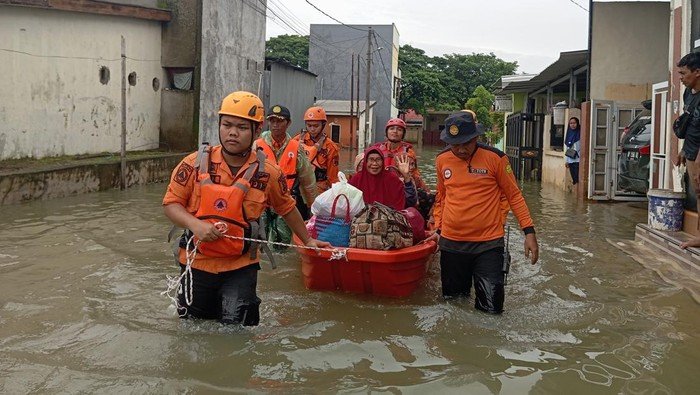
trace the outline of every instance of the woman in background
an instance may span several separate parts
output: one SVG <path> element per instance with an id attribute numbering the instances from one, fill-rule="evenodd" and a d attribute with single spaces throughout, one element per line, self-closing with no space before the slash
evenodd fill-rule
<path id="1" fill-rule="evenodd" d="M 571 117 L 568 124 L 568 128 L 566 133 L 565 144 L 566 149 L 565 154 L 565 164 L 571 175 L 574 186 L 578 183 L 579 175 L 580 147 L 580 123 L 578 117 Z"/>

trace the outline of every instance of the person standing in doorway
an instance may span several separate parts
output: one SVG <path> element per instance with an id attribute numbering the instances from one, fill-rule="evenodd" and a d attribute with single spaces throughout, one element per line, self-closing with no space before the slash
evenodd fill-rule
<path id="1" fill-rule="evenodd" d="M 485 132 L 476 122 L 472 114 L 467 112 L 458 112 L 447 117 L 440 139 L 450 146 L 436 157 L 437 185 L 437 195 L 434 208 L 435 231 L 427 240 L 437 240 L 441 253 L 440 259 L 442 294 L 447 299 L 470 296 L 472 283 L 475 289 L 475 307 L 479 310 L 498 315 L 503 311 L 504 295 L 504 218 L 500 196 L 505 195 L 525 235 L 524 248 L 525 254 L 534 265 L 538 259 L 538 246 L 533 223 L 526 203 L 516 181 L 507 156 L 499 150 L 477 142 L 478 137 Z"/>
<path id="2" fill-rule="evenodd" d="M 573 185 L 577 185 L 579 178 L 580 146 L 580 123 L 578 117 L 571 117 L 568 123 L 568 127 L 566 132 L 565 143 L 566 150 L 565 153 L 565 165 L 569 170 L 572 179 Z"/>
<path id="3" fill-rule="evenodd" d="M 324 131 L 327 121 L 326 111 L 320 106 L 308 108 L 304 115 L 304 119 L 307 131 L 306 133 L 301 133 L 295 137 L 305 151 L 310 162 L 315 168 L 316 183 L 319 194 L 329 189 L 333 183 L 338 182 L 339 160 L 339 150 L 335 143 L 328 137 Z"/>
<path id="4" fill-rule="evenodd" d="M 700 148 L 700 110 L 697 105 L 700 100 L 700 52 L 691 52 L 682 57 L 677 64 L 678 70 L 682 84 L 686 87 L 683 97 L 684 106 L 683 111 L 690 117 L 685 128 L 685 137 L 682 150 L 680 151 L 676 160 L 676 165 L 685 164 L 687 169 L 690 182 L 690 186 L 696 195 L 697 201 L 697 210 L 700 214 L 700 158 L 698 158 L 698 152 Z M 700 235 L 688 241 L 681 244 L 681 248 L 694 247 L 700 247 Z M 700 220 L 698 223 L 700 227 Z"/>

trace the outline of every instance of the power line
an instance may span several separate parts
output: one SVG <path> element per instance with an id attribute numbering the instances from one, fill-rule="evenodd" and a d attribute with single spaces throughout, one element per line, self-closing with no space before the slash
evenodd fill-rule
<path id="1" fill-rule="evenodd" d="M 336 18 L 330 15 L 324 11 L 319 8 L 308 0 L 306 0 L 306 4 L 307 3 L 320 12 L 324 15 L 338 23 L 342 25 L 356 30 L 363 31 L 367 32 L 369 30 L 355 27 L 348 25 L 342 22 Z"/>
<path id="2" fill-rule="evenodd" d="M 267 2 L 276 7 L 278 13 L 276 13 L 271 7 L 267 7 L 271 12 L 280 19 L 284 19 L 280 14 L 287 18 L 288 21 L 295 26 L 297 31 L 305 32 L 301 35 L 307 35 L 306 31 L 308 30 L 308 27 L 294 15 L 286 12 L 279 3 L 278 3 L 271 0 Z M 264 4 L 264 0 L 259 0 L 260 2 Z"/>
<path id="3" fill-rule="evenodd" d="M 329 95 L 328 96 L 333 98 L 338 91 L 344 85 L 343 83 L 347 81 L 348 78 L 352 72 L 352 70 L 350 70 L 347 74 L 337 86 L 335 90 Z M 335 100 L 333 99 L 325 99 L 328 100 Z M 323 97 L 323 92 L 321 92 L 321 93 Z"/>
<path id="4" fill-rule="evenodd" d="M 589 10 L 585 8 L 580 4 L 573 0 L 569 0 L 569 1 L 577 6 L 586 12 L 589 12 Z"/>
<path id="5" fill-rule="evenodd" d="M 384 72 L 384 73 L 387 78 L 387 80 L 391 86 L 391 82 L 392 83 L 390 75 L 388 72 L 384 62 L 383 59 L 381 52 L 381 48 L 378 43 L 376 37 L 377 36 L 375 32 L 372 32 L 373 38 L 374 36 L 375 43 L 377 46 L 377 50 Z"/>
<path id="6" fill-rule="evenodd" d="M 105 62 L 109 62 L 120 61 L 121 57 L 113 59 L 109 59 L 98 57 L 71 56 L 57 55 L 44 55 L 36 54 L 28 52 L 4 48 L 0 48 L 0 51 L 21 54 L 34 57 L 43 58 L 69 59 L 84 60 L 92 60 Z M 135 61 L 148 62 L 160 62 L 160 59 L 141 59 L 125 56 L 125 58 L 131 60 Z"/>

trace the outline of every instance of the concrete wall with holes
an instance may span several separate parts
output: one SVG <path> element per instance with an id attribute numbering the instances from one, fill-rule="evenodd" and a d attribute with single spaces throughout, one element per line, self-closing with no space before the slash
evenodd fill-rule
<path id="1" fill-rule="evenodd" d="M 232 91 L 245 90 L 261 95 L 265 44 L 265 8 L 260 2 L 226 1 L 202 0 L 201 46 L 201 67 L 199 113 L 199 142 L 206 141 L 218 145 L 218 112 L 222 99 Z"/>
<path id="2" fill-rule="evenodd" d="M 318 76 L 316 93 L 317 99 L 350 100 L 351 64 L 352 53 L 361 55 L 360 89 L 359 94 L 361 102 L 365 100 L 366 93 L 366 62 L 369 25 L 351 25 L 352 27 L 335 24 L 312 24 L 310 28 L 309 70 Z M 398 115 L 396 104 L 395 77 L 399 77 L 398 63 L 399 45 L 399 33 L 394 24 L 372 26 L 378 38 L 372 40 L 372 63 L 370 69 L 370 101 L 377 101 L 374 109 L 375 119 L 370 120 L 368 142 L 385 140 L 384 126 L 389 119 Z M 362 118 L 360 128 L 364 128 L 364 122 Z M 357 76 L 357 65 L 354 70 Z M 377 50 L 378 45 L 381 49 Z"/>
<path id="3" fill-rule="evenodd" d="M 127 85 L 127 150 L 140 150 L 157 148 L 159 143 L 161 64 L 161 24 L 157 22 L 118 17 L 9 6 L 0 6 L 0 76 L 3 90 L 0 102 L 0 160 L 27 157 L 39 158 L 52 156 L 116 152 L 120 151 L 121 119 L 121 35 L 126 39 L 127 74 L 135 72 L 134 85 Z"/>
<path id="4" fill-rule="evenodd" d="M 668 64 L 669 34 L 670 12 L 668 2 L 593 2 L 592 27 L 590 93 L 591 99 L 639 102 L 651 98 L 651 84 L 668 80 Z"/>

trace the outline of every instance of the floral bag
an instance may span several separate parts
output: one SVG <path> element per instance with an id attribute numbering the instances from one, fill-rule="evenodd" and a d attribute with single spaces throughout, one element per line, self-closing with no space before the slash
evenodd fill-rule
<path id="1" fill-rule="evenodd" d="M 400 212 L 382 204 L 376 202 L 366 206 L 353 220 L 350 232 L 350 247 L 377 250 L 385 250 L 405 248 L 413 245 L 413 231 L 406 219 Z"/>

